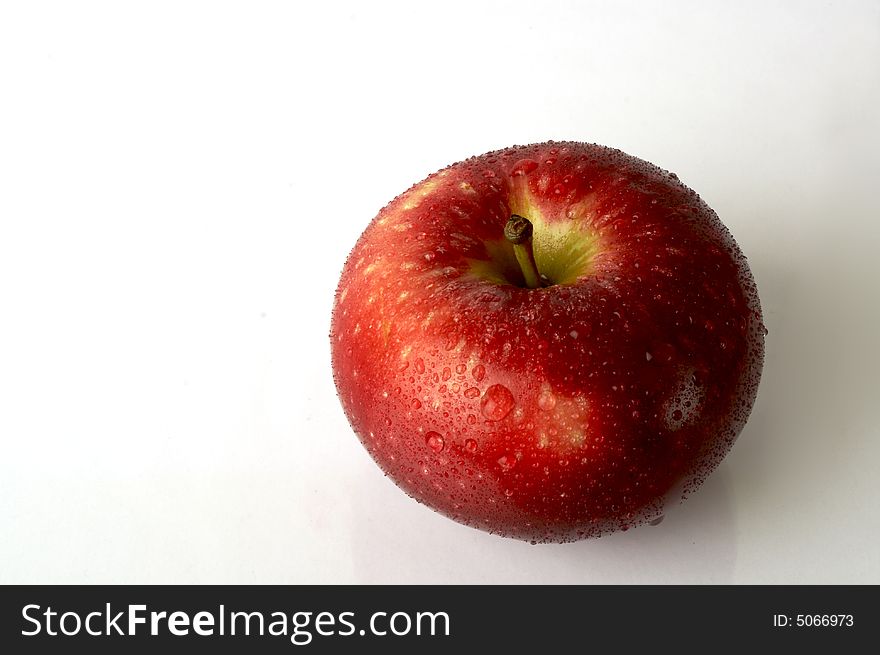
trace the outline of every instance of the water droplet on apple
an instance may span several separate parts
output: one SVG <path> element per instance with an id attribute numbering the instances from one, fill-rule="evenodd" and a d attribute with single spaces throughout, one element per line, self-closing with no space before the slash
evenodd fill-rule
<path id="1" fill-rule="evenodd" d="M 505 489 L 504 493 L 507 498 L 512 497 L 514 492 L 510 489 Z"/>
<path id="2" fill-rule="evenodd" d="M 481 400 L 480 406 L 482 414 L 488 419 L 492 421 L 499 421 L 503 419 L 510 413 L 514 406 L 515 402 L 514 398 L 510 390 L 506 387 L 499 384 L 489 386 Z"/>
<path id="3" fill-rule="evenodd" d="M 695 381 L 699 372 L 697 368 L 682 371 L 680 379 L 673 389 L 671 397 L 666 404 L 665 417 L 667 427 L 671 430 L 677 430 L 689 423 L 699 416 L 703 400 L 705 396 L 705 390 L 698 385 Z"/>
<path id="4" fill-rule="evenodd" d="M 516 163 L 511 171 L 511 176 L 514 177 L 526 175 L 538 168 L 539 163 L 531 159 L 521 159 Z"/>
<path id="5" fill-rule="evenodd" d="M 469 425 L 473 425 L 475 424 L 477 419 L 475 415 L 473 414 L 469 414 L 466 420 Z"/>
<path id="6" fill-rule="evenodd" d="M 416 371 L 420 374 L 425 372 L 425 367 L 424 362 L 422 358 L 417 358 L 414 365 Z"/>
<path id="7" fill-rule="evenodd" d="M 517 460 L 515 456 L 509 454 L 505 454 L 498 459 L 497 462 L 502 469 L 505 473 L 515 467 Z"/>
<path id="8" fill-rule="evenodd" d="M 657 343 L 651 348 L 651 353 L 658 363 L 665 364 L 673 362 L 676 356 L 676 350 L 674 346 L 668 343 Z"/>
<path id="9" fill-rule="evenodd" d="M 465 390 L 464 395 L 467 398 L 475 398 L 479 396 L 481 391 L 476 387 L 470 387 Z"/>
<path id="10" fill-rule="evenodd" d="M 584 210 L 583 206 L 580 203 L 576 202 L 569 205 L 566 210 L 565 215 L 569 220 L 573 220 L 577 218 L 583 214 Z"/>
<path id="11" fill-rule="evenodd" d="M 472 374 L 473 378 L 478 382 L 482 381 L 485 375 L 485 368 L 482 364 L 478 364 L 473 368 Z"/>
<path id="12" fill-rule="evenodd" d="M 415 398 L 411 401 L 411 405 L 412 409 L 416 410 L 421 409 L 422 405 L 421 401 L 419 399 Z"/>
<path id="13" fill-rule="evenodd" d="M 477 442 L 473 439 L 467 439 L 464 444 L 465 450 L 470 453 L 476 452 L 477 448 Z"/>
<path id="14" fill-rule="evenodd" d="M 464 364 L 458 364 L 455 369 L 457 374 L 461 375 L 465 373 L 466 371 L 466 365 Z"/>
<path id="15" fill-rule="evenodd" d="M 545 389 L 540 394 L 537 401 L 539 408 L 544 411 L 552 411 L 556 405 L 556 397 L 549 389 Z"/>
<path id="16" fill-rule="evenodd" d="M 435 453 L 439 453 L 444 450 L 445 444 L 443 437 L 438 432 L 430 431 L 426 434 L 425 439 L 426 445 Z"/>

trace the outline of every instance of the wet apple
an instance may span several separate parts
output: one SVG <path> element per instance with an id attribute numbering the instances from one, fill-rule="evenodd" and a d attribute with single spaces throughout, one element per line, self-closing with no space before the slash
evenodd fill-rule
<path id="1" fill-rule="evenodd" d="M 449 166 L 416 185 L 387 205 L 369 225 L 346 260 L 336 295 L 331 328 L 332 364 L 339 397 L 355 433 L 382 470 L 410 496 L 456 521 L 497 534 L 538 542 L 560 542 L 595 536 L 659 519 L 666 506 L 693 491 L 729 451 L 748 417 L 757 393 L 763 359 L 764 333 L 758 293 L 744 255 L 715 213 L 674 175 L 615 149 L 575 142 L 547 143 L 499 150 Z"/>

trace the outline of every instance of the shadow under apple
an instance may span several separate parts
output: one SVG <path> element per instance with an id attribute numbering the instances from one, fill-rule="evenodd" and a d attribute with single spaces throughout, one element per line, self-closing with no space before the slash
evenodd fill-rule
<path id="1" fill-rule="evenodd" d="M 491 535 L 457 524 L 405 497 L 387 480 L 383 482 L 366 465 L 361 486 L 365 493 L 352 497 L 354 522 L 352 534 L 352 551 L 355 576 L 357 583 L 517 584 L 707 583 L 728 581 L 737 557 L 727 471 L 724 464 L 681 506 L 671 507 L 663 522 L 596 539 L 567 544 L 532 545 Z"/>

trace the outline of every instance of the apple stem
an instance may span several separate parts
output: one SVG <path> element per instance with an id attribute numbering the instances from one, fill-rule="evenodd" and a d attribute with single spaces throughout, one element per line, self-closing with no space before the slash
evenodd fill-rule
<path id="1" fill-rule="evenodd" d="M 504 234 L 507 240 L 513 245 L 514 253 L 522 271 L 527 287 L 533 289 L 542 287 L 543 283 L 536 264 L 532 245 L 533 225 L 528 219 L 514 213 L 508 221 L 504 229 Z"/>

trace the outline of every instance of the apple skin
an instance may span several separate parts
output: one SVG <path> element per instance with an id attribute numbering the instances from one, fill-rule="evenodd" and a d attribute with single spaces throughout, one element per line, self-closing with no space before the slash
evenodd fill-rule
<path id="1" fill-rule="evenodd" d="M 407 494 L 455 521 L 494 533 L 538 543 L 573 541 L 660 520 L 666 506 L 693 491 L 727 454 L 750 414 L 761 378 L 765 333 L 756 286 L 743 254 L 715 213 L 674 175 L 615 149 L 575 142 L 551 142 L 498 150 L 449 166 L 416 185 L 384 207 L 362 235 L 345 263 L 336 295 L 331 328 L 332 365 L 339 398 L 352 427 L 376 463 Z M 525 216 L 534 224 L 534 260 L 555 284 L 539 289 L 527 289 L 502 230 L 513 212 Z"/>

